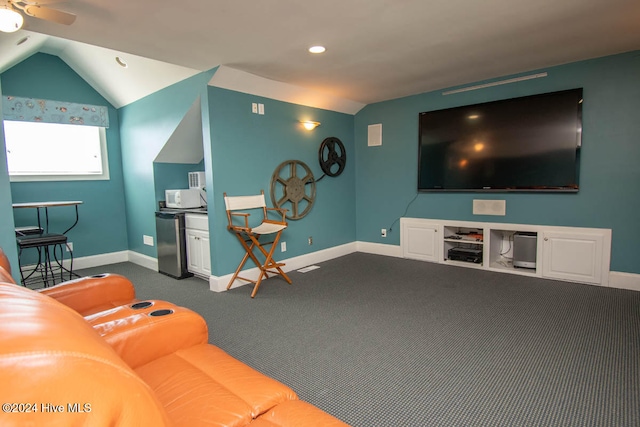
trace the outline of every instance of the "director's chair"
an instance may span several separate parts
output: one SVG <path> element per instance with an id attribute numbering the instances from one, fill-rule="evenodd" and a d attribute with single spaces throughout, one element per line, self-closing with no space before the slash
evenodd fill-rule
<path id="1" fill-rule="evenodd" d="M 224 192 L 225 205 L 229 223 L 227 228 L 236 235 L 246 253 L 226 288 L 229 289 L 237 278 L 255 284 L 250 297 L 255 297 L 262 280 L 269 277 L 268 273 L 281 275 L 289 284 L 293 283 L 282 269 L 285 264 L 274 261 L 272 257 L 283 230 L 288 226 L 285 219 L 286 209 L 276 208 L 267 208 L 263 189 L 260 195 L 228 197 Z M 259 276 L 256 281 L 238 275 L 250 257 L 260 270 Z M 250 226 L 250 213 L 237 211 L 255 210 L 262 210 L 262 218 L 260 224 L 254 227 Z M 259 242 L 260 236 L 276 233 L 272 242 Z M 268 219 L 268 212 L 275 212 L 282 216 L 280 221 Z M 254 251 L 257 249 L 265 258 L 264 263 L 260 263 Z M 264 248 L 270 244 L 269 252 Z"/>

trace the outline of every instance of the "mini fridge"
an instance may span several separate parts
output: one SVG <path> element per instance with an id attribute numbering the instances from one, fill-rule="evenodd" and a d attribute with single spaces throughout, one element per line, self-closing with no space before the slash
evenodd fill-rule
<path id="1" fill-rule="evenodd" d="M 193 276 L 193 274 L 187 271 L 186 245 L 185 230 L 185 213 L 164 212 L 160 211 L 155 214 L 156 218 L 156 222 L 158 262 L 158 271 L 161 273 L 177 279 L 181 279 Z"/>

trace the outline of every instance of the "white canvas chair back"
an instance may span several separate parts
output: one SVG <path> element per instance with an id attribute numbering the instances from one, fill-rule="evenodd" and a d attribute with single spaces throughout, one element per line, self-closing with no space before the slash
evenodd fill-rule
<path id="1" fill-rule="evenodd" d="M 266 207 L 265 197 L 264 194 L 245 196 L 224 196 L 225 202 L 226 210 L 230 211 L 248 209 L 262 208 Z"/>

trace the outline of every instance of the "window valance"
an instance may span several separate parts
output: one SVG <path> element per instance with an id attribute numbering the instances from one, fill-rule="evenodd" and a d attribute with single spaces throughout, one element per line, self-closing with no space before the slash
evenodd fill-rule
<path id="1" fill-rule="evenodd" d="M 3 120 L 38 122 L 109 127 L 108 108 L 105 106 L 99 106 L 30 98 L 25 98 L 6 95 L 2 99 L 3 105 Z"/>

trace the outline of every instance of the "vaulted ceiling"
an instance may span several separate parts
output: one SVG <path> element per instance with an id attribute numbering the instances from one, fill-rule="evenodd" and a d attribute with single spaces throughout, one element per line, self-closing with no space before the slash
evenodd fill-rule
<path id="1" fill-rule="evenodd" d="M 70 0 L 50 2 L 47 6 L 77 14 L 76 22 L 67 26 L 27 17 L 24 29 L 12 34 L 0 33 L 0 72 L 38 51 L 57 54 L 117 107 L 124 105 L 190 75 L 222 65 L 230 82 L 249 75 L 344 100 L 349 106 L 345 111 L 354 112 L 366 104 L 596 57 L 640 49 L 640 2 L 632 0 L 490 0 L 479 2 L 464 0 L 328 0 L 312 3 L 293 0 L 254 1 L 190 0 L 179 1 Z M 307 48 L 318 43 L 328 50 L 319 56 L 308 53 Z M 115 62 L 116 55 L 126 61 L 129 67 L 123 68 Z"/>

